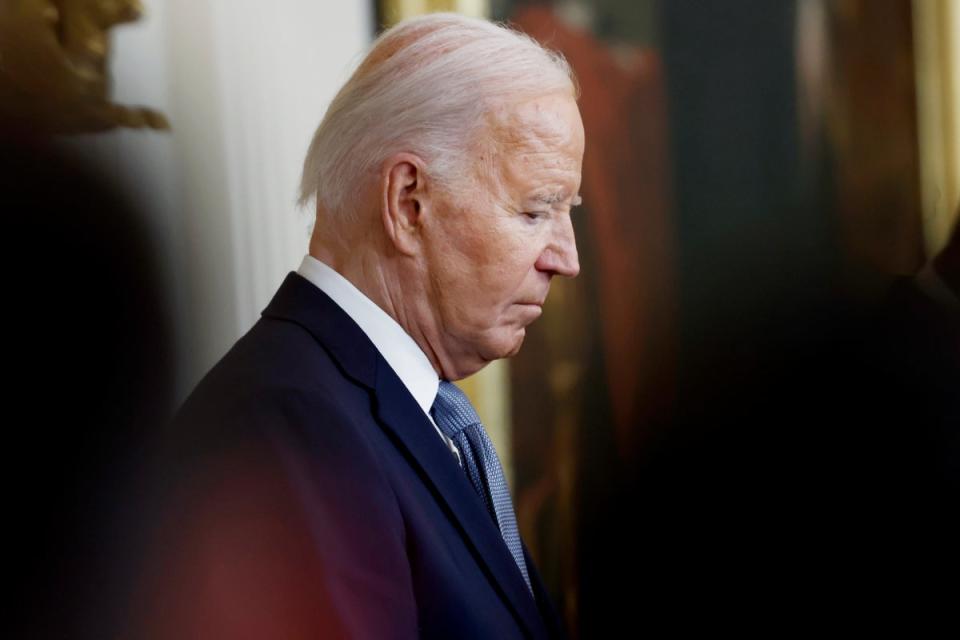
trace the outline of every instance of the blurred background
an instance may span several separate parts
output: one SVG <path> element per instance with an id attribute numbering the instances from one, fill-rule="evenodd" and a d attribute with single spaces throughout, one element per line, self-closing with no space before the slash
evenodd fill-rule
<path id="1" fill-rule="evenodd" d="M 544 318 L 530 328 L 521 354 L 464 381 L 507 467 L 522 533 L 575 638 L 731 621 L 790 630 L 835 614 L 881 620 L 917 600 L 929 609 L 955 600 L 956 586 L 960 371 L 956 221 L 960 198 L 960 0 L 559 0 L 552 2 L 493 0 L 276 0 L 0 0 L 0 131 L 11 328 L 14 426 L 6 481 L 17 522 L 9 548 L 22 549 L 14 571 L 30 579 L 15 606 L 26 627 L 66 624 L 47 612 L 51 601 L 84 591 L 89 613 L 118 605 L 90 568 L 125 546 L 93 525 L 129 496 L 122 480 L 196 382 L 249 327 L 306 250 L 313 214 L 295 207 L 302 157 L 327 104 L 382 27 L 427 11 L 455 11 L 509 22 L 567 57 L 578 76 L 587 142 L 580 207 L 574 213 L 582 271 L 576 280 L 555 282 Z"/>

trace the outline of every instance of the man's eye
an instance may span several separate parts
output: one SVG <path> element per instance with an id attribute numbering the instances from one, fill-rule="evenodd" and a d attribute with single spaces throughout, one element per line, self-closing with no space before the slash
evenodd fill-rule
<path id="1" fill-rule="evenodd" d="M 545 216 L 545 212 L 529 211 L 522 214 L 531 220 L 535 220 Z"/>

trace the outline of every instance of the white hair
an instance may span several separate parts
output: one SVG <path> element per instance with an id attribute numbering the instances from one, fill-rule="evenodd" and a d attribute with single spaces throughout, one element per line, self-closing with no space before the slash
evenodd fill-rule
<path id="1" fill-rule="evenodd" d="M 470 151 L 485 122 L 485 115 L 494 105 L 566 90 L 576 99 L 580 92 L 571 68 L 561 54 L 547 49 L 528 36 L 503 25 L 449 13 L 436 13 L 406 20 L 384 32 L 331 103 L 312 140 L 304 164 L 299 204 L 306 205 L 313 199 L 326 216 L 324 223 L 334 234 L 341 223 L 355 219 L 353 204 L 379 173 L 382 163 L 395 153 L 411 152 L 425 161 L 429 177 L 441 188 L 449 189 L 467 176 L 474 159 Z"/>

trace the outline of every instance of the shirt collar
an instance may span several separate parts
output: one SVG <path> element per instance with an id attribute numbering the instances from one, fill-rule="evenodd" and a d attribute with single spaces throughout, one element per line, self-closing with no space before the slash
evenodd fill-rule
<path id="1" fill-rule="evenodd" d="M 334 269 L 308 254 L 303 258 L 298 273 L 319 288 L 350 316 L 369 338 L 423 410 L 428 416 L 439 387 L 439 378 L 428 358 L 408 333 L 389 315 Z"/>

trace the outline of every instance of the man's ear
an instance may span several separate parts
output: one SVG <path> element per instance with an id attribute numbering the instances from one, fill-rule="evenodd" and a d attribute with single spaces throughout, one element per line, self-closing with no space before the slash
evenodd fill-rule
<path id="1" fill-rule="evenodd" d="M 423 161 L 418 156 L 408 153 L 398 153 L 384 163 L 381 175 L 382 190 L 381 216 L 386 235 L 400 253 L 407 255 L 414 255 L 419 247 L 420 234 L 424 215 L 429 205 L 429 187 Z"/>

